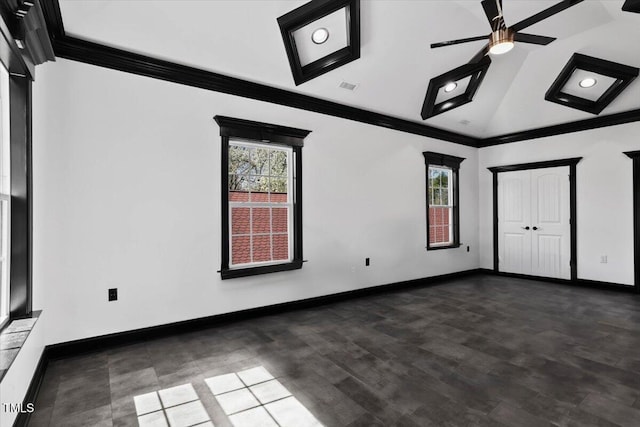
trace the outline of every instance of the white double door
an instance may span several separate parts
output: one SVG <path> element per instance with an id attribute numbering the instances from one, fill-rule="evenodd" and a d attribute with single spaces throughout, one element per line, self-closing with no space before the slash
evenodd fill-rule
<path id="1" fill-rule="evenodd" d="M 571 277 L 570 259 L 571 254 L 570 195 L 569 166 L 498 173 L 498 233 L 499 271 L 513 273 L 567 279 Z"/>

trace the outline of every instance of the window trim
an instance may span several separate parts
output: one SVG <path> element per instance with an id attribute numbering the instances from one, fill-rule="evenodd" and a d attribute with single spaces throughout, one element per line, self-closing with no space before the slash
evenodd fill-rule
<path id="1" fill-rule="evenodd" d="M 11 250 L 11 148 L 10 88 L 10 75 L 8 70 L 0 63 L 0 71 L 3 75 L 0 78 L 0 92 L 6 89 L 7 93 L 3 93 L 0 97 L 0 136 L 3 140 L 0 144 L 0 155 L 3 156 L 7 155 L 8 163 L 7 171 L 9 184 L 6 193 L 0 184 L 0 217 L 3 215 L 1 206 L 4 201 L 7 207 L 6 218 L 6 246 L 2 239 L 4 235 L 3 231 L 0 226 L 0 258 L 3 262 L 0 266 L 0 330 L 9 323 L 11 319 Z M 5 173 L 1 164 L 0 166 L 0 175 Z M 1 265 L 6 266 L 6 275 Z M 6 256 L 2 255 L 6 249 Z M 3 151 L 6 146 L 7 152 Z M 3 285 L 4 279 L 7 282 Z M 3 225 L 5 221 L 0 221 Z"/>
<path id="2" fill-rule="evenodd" d="M 302 148 L 304 144 L 304 139 L 311 131 L 264 123 L 216 115 L 214 119 L 220 127 L 221 145 L 221 262 L 220 274 L 223 280 L 233 278 L 300 269 L 303 263 L 302 214 Z M 282 263 L 230 268 L 229 237 L 229 225 L 228 168 L 230 139 L 240 139 L 259 144 L 271 144 L 288 146 L 292 148 L 293 171 L 293 215 L 292 260 Z"/>
<path id="3" fill-rule="evenodd" d="M 426 202 L 426 248 L 428 251 L 455 248 L 461 247 L 460 238 L 459 209 L 459 172 L 460 164 L 466 159 L 460 157 L 427 151 L 422 153 L 425 159 L 426 170 L 425 174 L 426 180 L 425 198 Z M 451 169 L 452 173 L 452 192 L 453 196 L 452 213 L 452 243 L 445 245 L 440 244 L 431 246 L 430 237 L 429 210 L 430 206 L 428 198 L 429 178 L 429 170 L 430 166 L 439 167 L 445 167 Z"/>
<path id="4" fill-rule="evenodd" d="M 0 62 L 9 72 L 9 90 L 10 168 L 10 194 L 11 198 L 10 209 L 10 249 L 9 260 L 10 264 L 9 285 L 9 317 L 6 323 L 0 326 L 1 330 L 16 319 L 29 317 L 32 313 L 32 160 L 31 156 L 32 136 L 32 79 L 34 67 L 29 58 L 23 57 L 22 52 L 18 47 L 6 23 L 18 19 L 8 14 L 7 10 L 0 8 Z"/>

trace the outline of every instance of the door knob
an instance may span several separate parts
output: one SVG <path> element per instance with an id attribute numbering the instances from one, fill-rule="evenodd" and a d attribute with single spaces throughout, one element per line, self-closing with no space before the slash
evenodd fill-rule
<path id="1" fill-rule="evenodd" d="M 525 230 L 529 230 L 531 228 L 528 226 L 524 227 L 520 227 Z"/>
<path id="2" fill-rule="evenodd" d="M 537 228 L 539 227 L 534 226 L 533 229 L 534 231 L 539 229 Z"/>

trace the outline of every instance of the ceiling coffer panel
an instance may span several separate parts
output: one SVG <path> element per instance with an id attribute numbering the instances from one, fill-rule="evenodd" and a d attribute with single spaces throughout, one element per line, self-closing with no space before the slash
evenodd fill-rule
<path id="1" fill-rule="evenodd" d="M 640 0 L 626 0 L 622 8 L 623 11 L 638 13 L 640 13 Z"/>
<path id="2" fill-rule="evenodd" d="M 638 75 L 640 69 L 614 62 L 577 53 L 574 53 L 545 95 L 547 101 L 588 112 L 596 115 L 603 111 L 617 96 L 621 94 Z"/>
<path id="3" fill-rule="evenodd" d="M 483 79 L 491 63 L 489 56 L 482 58 L 478 63 L 469 63 L 440 75 L 432 79 L 429 84 L 421 112 L 421 117 L 425 120 L 430 117 L 443 113 L 471 102 Z"/>
<path id="4" fill-rule="evenodd" d="M 299 85 L 339 67 L 360 58 L 360 0 L 313 0 L 281 16 L 277 20 L 279 25 L 295 84 Z"/>

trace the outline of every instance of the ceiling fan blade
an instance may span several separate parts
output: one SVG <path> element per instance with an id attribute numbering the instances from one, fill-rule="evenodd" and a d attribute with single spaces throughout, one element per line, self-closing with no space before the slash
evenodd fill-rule
<path id="1" fill-rule="evenodd" d="M 479 36 L 461 39 L 453 40 L 442 42 L 434 43 L 429 46 L 432 48 L 436 48 L 449 46 L 464 43 L 488 39 L 488 38 L 487 34 L 483 36 Z"/>
<path id="2" fill-rule="evenodd" d="M 517 23 L 509 28 L 516 32 L 535 24 L 577 4 L 582 2 L 584 0 L 565 0 Z"/>
<path id="3" fill-rule="evenodd" d="M 476 63 L 482 60 L 484 56 L 486 56 L 489 51 L 489 45 L 488 43 L 479 51 L 473 56 L 469 62 L 470 63 Z"/>
<path id="4" fill-rule="evenodd" d="M 515 41 L 532 44 L 543 45 L 547 45 L 557 39 L 553 37 L 542 36 L 523 33 L 515 33 Z"/>
<path id="5" fill-rule="evenodd" d="M 492 31 L 496 31 L 500 26 L 500 21 L 503 20 L 498 18 L 500 15 L 500 11 L 498 7 L 498 3 L 496 3 L 496 0 L 482 0 L 481 3 L 484 10 L 486 16 L 491 27 Z M 500 2 L 500 9 L 501 7 L 501 0 Z"/>

